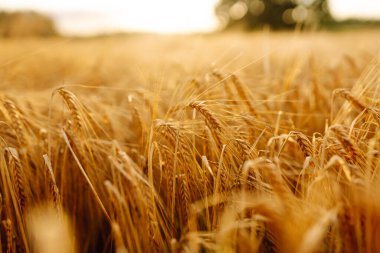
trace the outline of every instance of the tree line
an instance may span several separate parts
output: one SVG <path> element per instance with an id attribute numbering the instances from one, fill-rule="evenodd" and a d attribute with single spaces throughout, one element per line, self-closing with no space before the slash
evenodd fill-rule
<path id="1" fill-rule="evenodd" d="M 57 31 L 53 20 L 49 17 L 37 12 L 31 11 L 9 12 L 4 11 L 0 11 L 0 37 L 17 37 L 40 36 L 52 36 L 57 35 Z"/>
<path id="2" fill-rule="evenodd" d="M 293 29 L 297 27 L 300 29 L 317 29 L 321 28 L 337 30 L 338 29 L 369 27 L 379 27 L 380 20 L 349 19 L 341 21 L 335 20 L 330 11 L 328 0 L 219 0 L 215 9 L 215 13 L 219 19 L 222 30 L 237 29 L 235 28 L 248 30 L 255 29 L 260 29 L 264 27 L 269 27 L 272 29 Z"/>

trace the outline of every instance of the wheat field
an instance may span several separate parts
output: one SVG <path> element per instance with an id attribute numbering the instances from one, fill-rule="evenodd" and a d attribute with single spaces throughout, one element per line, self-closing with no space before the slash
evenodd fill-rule
<path id="1" fill-rule="evenodd" d="M 380 32 L 376 30 L 365 31 L 300 33 L 296 32 L 274 33 L 267 31 L 246 34 L 234 33 L 229 34 L 168 36 L 138 35 L 93 38 L 11 39 L 0 41 L 0 184 L 1 252 L 318 252 L 380 252 L 380 156 Z"/>

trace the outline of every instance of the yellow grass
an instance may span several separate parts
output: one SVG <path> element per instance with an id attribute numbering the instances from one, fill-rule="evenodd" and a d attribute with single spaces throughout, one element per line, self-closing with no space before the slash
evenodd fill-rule
<path id="1" fill-rule="evenodd" d="M 122 37 L 88 39 L 0 40 L 0 184 L 1 252 L 290 252 L 380 252 L 380 180 L 379 175 L 380 121 L 380 34 L 377 30 L 334 33 L 269 33 L 174 36 L 137 35 Z"/>

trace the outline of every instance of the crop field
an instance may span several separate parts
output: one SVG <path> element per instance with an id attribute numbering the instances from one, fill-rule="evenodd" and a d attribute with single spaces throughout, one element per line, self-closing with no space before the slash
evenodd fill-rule
<path id="1" fill-rule="evenodd" d="M 227 33 L 208 35 L 136 35 L 90 38 L 0 39 L 0 225 L 1 229 L 0 252 L 137 252 L 366 252 L 380 252 L 380 30 L 337 32 L 279 32 Z"/>

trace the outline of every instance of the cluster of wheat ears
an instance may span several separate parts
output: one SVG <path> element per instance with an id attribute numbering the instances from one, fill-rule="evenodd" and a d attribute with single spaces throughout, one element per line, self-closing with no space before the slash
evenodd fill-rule
<path id="1" fill-rule="evenodd" d="M 303 66 L 285 68 L 274 80 L 252 80 L 248 71 L 242 74 L 223 71 L 215 66 L 170 87 L 160 87 L 153 91 L 136 85 L 126 91 L 118 87 L 66 86 L 52 89 L 50 99 L 40 100 L 36 96 L 31 99 L 16 93 L 2 93 L 0 97 L 0 184 L 1 252 L 293 252 L 375 252 L 380 250 L 380 180 L 379 176 L 380 160 L 380 63 L 376 59 L 361 65 L 358 59 L 347 57 L 341 62 L 355 81 L 353 85 L 342 84 L 345 73 L 323 69 L 314 55 L 303 62 Z M 259 87 L 271 87 L 262 91 Z"/>

